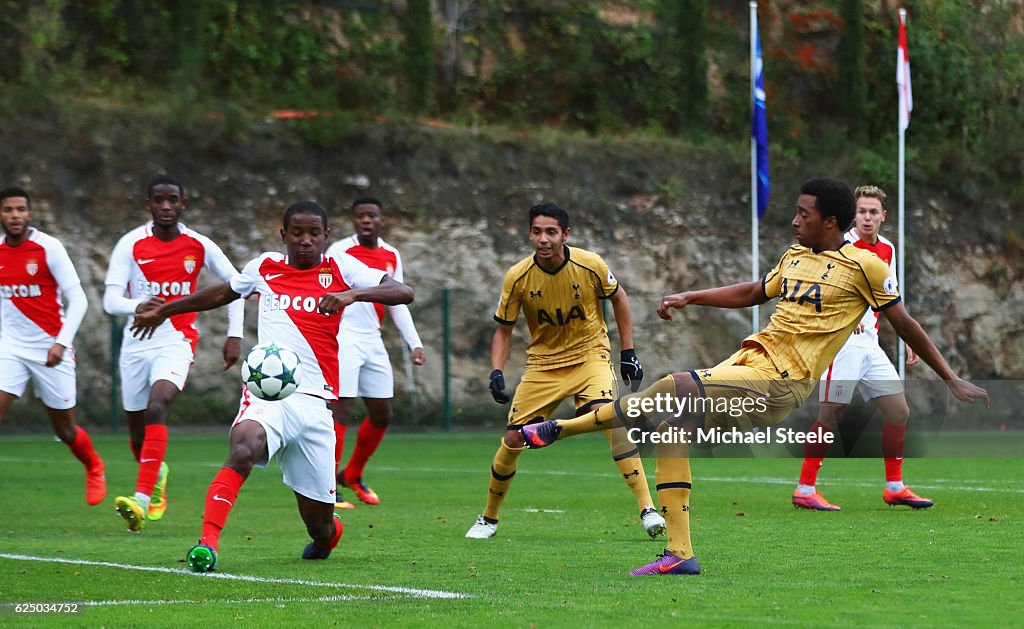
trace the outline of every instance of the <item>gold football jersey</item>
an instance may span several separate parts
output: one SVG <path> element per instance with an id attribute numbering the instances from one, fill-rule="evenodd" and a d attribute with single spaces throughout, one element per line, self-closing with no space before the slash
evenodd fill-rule
<path id="1" fill-rule="evenodd" d="M 811 249 L 797 245 L 790 247 L 778 263 L 762 280 L 762 291 L 767 298 L 779 297 L 779 302 L 767 326 L 759 332 L 746 338 L 743 345 L 754 342 L 763 346 L 784 378 L 816 381 L 842 347 L 868 307 L 878 312 L 902 300 L 887 265 L 875 254 L 846 243 L 839 250 L 815 252 Z"/>
<path id="2" fill-rule="evenodd" d="M 565 246 L 565 264 L 554 272 L 546 271 L 538 265 L 533 255 L 512 266 L 505 275 L 501 297 L 493 318 L 501 324 L 514 324 L 521 312 L 527 321 L 531 336 L 526 364 L 528 368 L 551 369 L 580 363 L 592 356 L 601 356 L 607 361 L 610 357 L 610 345 L 601 300 L 609 298 L 618 290 L 617 280 L 599 255 L 582 249 Z"/>

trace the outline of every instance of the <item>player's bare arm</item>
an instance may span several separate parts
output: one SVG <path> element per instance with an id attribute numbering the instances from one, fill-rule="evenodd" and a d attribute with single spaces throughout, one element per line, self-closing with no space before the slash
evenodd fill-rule
<path id="1" fill-rule="evenodd" d="M 225 371 L 235 364 L 240 357 L 241 351 L 241 338 L 238 337 L 228 336 L 225 340 L 222 351 L 224 362 L 222 365 L 222 371 Z"/>
<path id="2" fill-rule="evenodd" d="M 366 288 L 358 288 L 340 292 L 328 293 L 323 296 L 318 304 L 319 311 L 325 314 L 333 314 L 356 302 L 371 302 L 386 305 L 409 304 L 414 300 L 414 290 L 407 285 L 385 276 L 377 286 Z"/>
<path id="3" fill-rule="evenodd" d="M 665 320 L 672 320 L 671 309 L 683 309 L 690 304 L 723 308 L 742 308 L 767 303 L 759 281 L 754 281 L 697 291 L 684 292 L 665 296 L 658 305 L 658 316 Z"/>
<path id="4" fill-rule="evenodd" d="M 617 327 L 619 332 L 620 340 L 620 350 L 634 349 L 632 313 L 626 292 L 620 285 L 614 295 L 610 298 Z"/>
<path id="5" fill-rule="evenodd" d="M 955 373 L 942 356 L 930 338 L 917 321 L 910 316 L 902 302 L 889 307 L 882 311 L 897 333 L 916 353 L 925 362 L 944 380 L 955 397 L 961 401 L 970 402 L 981 400 L 987 408 L 990 404 L 988 394 L 986 390 L 962 379 Z"/>
<path id="6" fill-rule="evenodd" d="M 219 284 L 207 287 L 193 294 L 171 302 L 159 304 L 153 299 L 148 300 L 139 305 L 130 332 L 137 338 L 143 339 L 151 337 L 155 329 L 169 317 L 180 314 L 210 310 L 221 307 L 241 297 L 233 290 L 228 282 Z"/>

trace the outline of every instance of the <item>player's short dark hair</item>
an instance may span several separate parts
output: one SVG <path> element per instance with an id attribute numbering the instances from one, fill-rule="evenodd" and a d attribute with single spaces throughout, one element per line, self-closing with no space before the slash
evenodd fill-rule
<path id="1" fill-rule="evenodd" d="M 178 188 L 183 199 L 186 197 L 186 191 L 183 185 L 176 178 L 166 175 L 158 175 L 151 180 L 147 186 L 146 193 L 147 198 L 151 197 L 154 188 L 159 185 L 172 185 Z"/>
<path id="2" fill-rule="evenodd" d="M 537 216 L 547 216 L 555 219 L 563 231 L 569 228 L 569 216 L 566 211 L 553 202 L 549 201 L 537 204 L 531 207 L 529 213 L 529 224 L 531 227 L 534 220 Z"/>
<path id="3" fill-rule="evenodd" d="M 10 187 L 0 190 L 0 203 L 8 198 L 21 197 L 25 198 L 29 209 L 31 209 L 31 199 L 28 193 L 24 189 L 14 186 L 16 187 Z"/>
<path id="4" fill-rule="evenodd" d="M 317 216 L 321 218 L 324 229 L 328 229 L 328 216 L 326 210 L 314 201 L 299 201 L 289 206 L 285 211 L 283 215 L 283 228 L 288 229 L 292 217 L 298 214 L 303 214 Z"/>
<path id="5" fill-rule="evenodd" d="M 836 217 L 839 229 L 844 232 L 849 229 L 856 215 L 856 205 L 854 196 L 848 185 L 838 180 L 823 178 L 817 178 L 806 182 L 801 188 L 800 193 L 816 197 L 816 205 L 822 220 L 832 216 Z"/>
<path id="6" fill-rule="evenodd" d="M 384 209 L 384 205 L 378 198 L 370 196 L 357 198 L 353 201 L 349 209 L 354 212 L 357 207 L 361 205 L 374 205 L 383 213 Z"/>

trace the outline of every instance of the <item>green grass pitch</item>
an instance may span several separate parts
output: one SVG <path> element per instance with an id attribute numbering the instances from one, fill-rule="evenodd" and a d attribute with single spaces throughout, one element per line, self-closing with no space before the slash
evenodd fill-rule
<path id="1" fill-rule="evenodd" d="M 1024 467 L 1020 459 L 914 459 L 904 465 L 909 485 L 938 503 L 929 512 L 887 507 L 882 501 L 882 461 L 858 459 L 826 461 L 818 486 L 844 510 L 838 514 L 797 511 L 789 504 L 800 462 L 792 459 L 694 459 L 693 539 L 704 573 L 696 577 L 628 577 L 628 571 L 655 558 L 664 545 L 643 535 L 632 499 L 609 459 L 605 440 L 599 436 L 580 437 L 522 456 L 518 475 L 504 507 L 497 538 L 467 541 L 463 535 L 483 506 L 490 463 L 498 433 L 390 434 L 367 469 L 366 480 L 382 497 L 382 505 L 342 512 L 345 529 L 341 544 L 328 561 L 303 562 L 298 558 L 308 539 L 276 464 L 255 470 L 239 496 L 222 538 L 218 578 L 187 573 L 182 556 L 198 537 L 206 487 L 227 453 L 227 434 L 172 433 L 167 458 L 170 469 L 168 515 L 139 534 L 128 534 L 113 508 L 113 497 L 134 491 L 136 466 L 128 451 L 126 434 L 96 437 L 97 447 L 107 463 L 108 499 L 98 507 L 85 505 L 82 468 L 63 445 L 46 436 L 4 436 L 0 447 L 0 601 L 68 601 L 88 603 L 77 616 L 17 616 L 5 605 L 2 626 L 227 626 L 235 621 L 250 626 L 593 626 L 625 627 L 658 624 L 886 626 L 1020 623 L 1024 615 Z M 653 488 L 654 461 L 646 462 Z"/>

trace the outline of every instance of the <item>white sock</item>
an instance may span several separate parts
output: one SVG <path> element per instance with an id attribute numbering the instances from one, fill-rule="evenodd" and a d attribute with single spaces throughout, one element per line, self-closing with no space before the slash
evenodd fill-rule
<path id="1" fill-rule="evenodd" d="M 151 501 L 151 496 L 143 494 L 139 492 L 135 492 L 134 496 L 138 503 L 144 510 L 147 509 Z"/>
<path id="2" fill-rule="evenodd" d="M 902 480 L 900 481 L 886 481 L 886 489 L 891 492 L 898 492 L 903 490 L 905 486 Z"/>
<path id="3" fill-rule="evenodd" d="M 809 495 L 816 493 L 816 489 L 815 486 L 811 485 L 797 484 L 797 493 L 804 496 Z"/>

